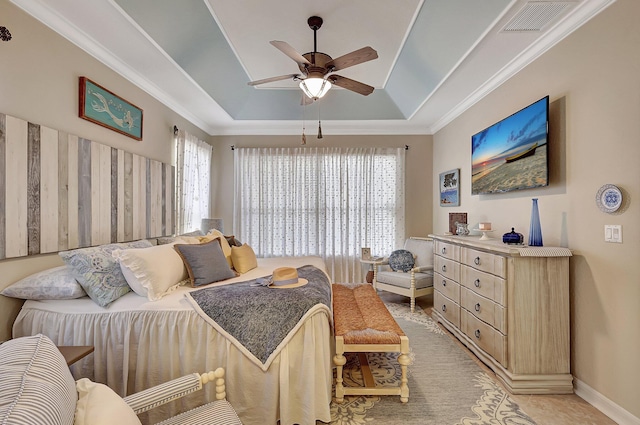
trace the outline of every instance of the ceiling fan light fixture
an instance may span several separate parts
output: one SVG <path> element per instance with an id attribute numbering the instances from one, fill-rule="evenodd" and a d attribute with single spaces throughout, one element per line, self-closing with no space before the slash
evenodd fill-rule
<path id="1" fill-rule="evenodd" d="M 315 100 L 321 98 L 329 91 L 332 86 L 332 83 L 326 79 L 317 77 L 310 77 L 305 79 L 300 82 L 299 86 L 306 96 L 310 98 Z"/>

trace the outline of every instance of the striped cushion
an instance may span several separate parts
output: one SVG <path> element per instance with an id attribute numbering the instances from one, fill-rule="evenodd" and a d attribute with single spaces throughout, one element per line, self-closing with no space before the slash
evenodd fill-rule
<path id="1" fill-rule="evenodd" d="M 62 355 L 52 341 L 44 335 L 39 335 L 13 339 L 0 345 L 0 397 L 0 423 L 5 424 L 28 425 L 73 424 L 77 397 L 75 382 Z"/>
<path id="2" fill-rule="evenodd" d="M 175 416 L 155 425 L 200 425 L 204 424 L 211 425 L 242 425 L 242 424 L 235 411 L 229 403 L 225 400 L 217 400 Z"/>

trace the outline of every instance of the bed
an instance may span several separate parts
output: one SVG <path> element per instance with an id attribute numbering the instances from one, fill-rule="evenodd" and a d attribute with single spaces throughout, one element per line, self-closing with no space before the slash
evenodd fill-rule
<path id="1" fill-rule="evenodd" d="M 187 373 L 225 368 L 227 381 L 234 383 L 228 387 L 227 396 L 244 424 L 315 424 L 317 420 L 329 423 L 332 379 L 332 320 L 329 308 L 318 308 L 305 317 L 291 337 L 283 343 L 265 370 L 249 358 L 232 342 L 203 319 L 191 304 L 186 294 L 200 288 L 182 287 L 154 302 L 130 292 L 103 308 L 87 297 L 71 300 L 26 301 L 13 326 L 13 336 L 17 337 L 42 333 L 59 345 L 94 345 L 95 352 L 71 367 L 75 378 L 85 377 L 106 384 L 122 396 L 136 392 Z M 286 266 L 298 268 L 310 264 L 326 273 L 324 262 L 318 257 L 259 258 L 257 267 L 237 277 L 209 285 L 217 286 L 243 282 L 269 275 L 278 267 Z M 142 422 L 151 423 L 214 399 L 213 390 L 208 389 L 157 409 L 147 417 L 141 417 Z"/>

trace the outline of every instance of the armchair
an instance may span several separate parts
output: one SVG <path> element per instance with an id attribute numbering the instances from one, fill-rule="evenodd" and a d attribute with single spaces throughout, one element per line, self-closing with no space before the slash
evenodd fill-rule
<path id="1" fill-rule="evenodd" d="M 141 423 L 136 415 L 201 389 L 208 382 L 215 382 L 217 400 L 162 421 L 161 425 L 207 425 L 242 425 L 231 405 L 225 399 L 224 372 L 222 368 L 201 375 L 194 373 L 122 398 L 106 386 L 83 378 L 75 382 L 61 353 L 47 336 L 38 335 L 13 339 L 0 345 L 0 358 L 4 359 L 0 367 L 2 382 L 0 389 L 0 423 L 14 424 L 71 425 L 105 425 L 109 424 L 128 425 L 137 425 Z"/>
<path id="2" fill-rule="evenodd" d="M 433 293 L 433 240 L 425 238 L 410 238 L 405 241 L 404 249 L 412 253 L 414 258 L 414 265 L 408 272 L 394 271 L 388 268 L 389 263 L 388 258 L 383 261 L 376 263 L 374 270 L 374 276 L 373 285 L 376 290 L 382 290 L 405 296 L 410 297 L 411 311 L 413 313 L 415 309 L 415 298 Z"/>

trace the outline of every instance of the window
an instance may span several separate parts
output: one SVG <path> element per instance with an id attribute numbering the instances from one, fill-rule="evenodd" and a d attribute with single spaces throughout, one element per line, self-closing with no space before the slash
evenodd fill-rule
<path id="1" fill-rule="evenodd" d="M 177 202 L 176 215 L 177 234 L 193 231 L 200 228 L 201 219 L 209 216 L 210 182 L 212 146 L 183 130 L 179 130 L 176 139 L 176 150 L 177 154 L 176 163 L 176 198 Z"/>
<path id="2" fill-rule="evenodd" d="M 360 247 L 370 247 L 373 255 L 386 255 L 404 242 L 404 149 L 382 148 L 235 148 L 235 203 L 234 232 L 242 241 L 251 245 L 257 255 L 262 257 L 318 255 L 324 258 L 330 273 L 336 281 L 361 281 Z"/>

